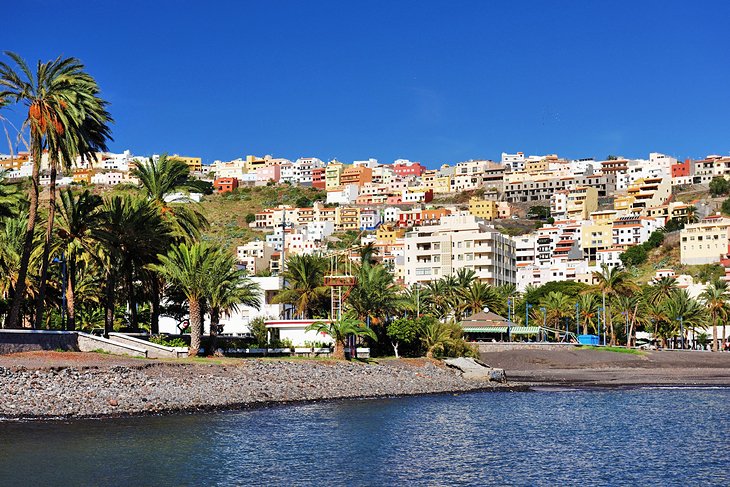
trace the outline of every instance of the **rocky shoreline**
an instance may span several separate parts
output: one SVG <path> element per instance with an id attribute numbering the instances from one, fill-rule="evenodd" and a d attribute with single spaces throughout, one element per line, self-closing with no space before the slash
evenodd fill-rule
<path id="1" fill-rule="evenodd" d="M 23 366 L 0 366 L 0 419 L 51 419 L 94 418 L 211 410 L 237 409 L 275 403 L 302 402 L 351 398 L 364 398 L 487 390 L 521 390 L 520 386 L 465 379 L 456 371 L 429 361 L 390 361 L 369 364 L 352 362 L 263 360 L 251 359 L 211 364 L 144 361 L 110 365 L 68 365 L 32 368 Z"/>

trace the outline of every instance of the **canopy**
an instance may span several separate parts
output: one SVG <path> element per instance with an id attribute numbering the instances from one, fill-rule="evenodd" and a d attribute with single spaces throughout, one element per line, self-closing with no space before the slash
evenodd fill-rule
<path id="1" fill-rule="evenodd" d="M 462 325 L 464 333 L 507 333 L 508 331 L 508 326 L 471 326 L 464 322 L 463 321 Z M 509 329 L 510 334 L 515 335 L 525 335 L 538 334 L 540 327 L 511 326 Z"/>

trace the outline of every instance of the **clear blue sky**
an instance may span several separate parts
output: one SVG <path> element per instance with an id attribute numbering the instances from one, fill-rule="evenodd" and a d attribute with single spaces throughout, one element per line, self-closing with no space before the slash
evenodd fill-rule
<path id="1" fill-rule="evenodd" d="M 727 34 L 728 2 L 544 1 L 291 1 L 107 1 L 69 2 L 25 0 L 4 6 L 0 48 L 13 50 L 32 61 L 63 55 L 80 57 L 100 83 L 115 118 L 113 150 L 130 149 L 139 155 L 166 152 L 203 156 L 205 163 L 252 154 L 288 157 L 311 156 L 349 160 L 375 157 L 385 163 L 401 157 L 421 161 L 432 167 L 471 158 L 499 158 L 501 152 L 554 153 L 567 157 L 604 157 L 610 153 L 645 158 L 653 150 L 683 158 L 730 152 L 730 39 Z"/>

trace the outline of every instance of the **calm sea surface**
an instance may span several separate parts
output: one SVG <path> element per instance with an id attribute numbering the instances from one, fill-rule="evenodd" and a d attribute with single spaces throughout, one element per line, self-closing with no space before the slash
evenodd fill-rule
<path id="1" fill-rule="evenodd" d="M 668 389 L 603 390 L 550 390 L 527 393 L 485 393 L 337 402 L 265 408 L 247 411 L 132 419 L 61 422 L 0 423 L 0 485 L 366 485 L 674 485 L 730 485 L 730 389 Z"/>

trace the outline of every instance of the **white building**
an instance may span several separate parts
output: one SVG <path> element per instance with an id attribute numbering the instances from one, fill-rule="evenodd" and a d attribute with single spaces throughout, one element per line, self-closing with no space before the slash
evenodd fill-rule
<path id="1" fill-rule="evenodd" d="M 240 265 L 244 267 L 248 274 L 252 275 L 269 268 L 271 257 L 274 252 L 274 247 L 263 241 L 256 240 L 237 247 L 237 259 Z"/>
<path id="2" fill-rule="evenodd" d="M 326 204 L 350 204 L 354 203 L 359 195 L 359 187 L 354 184 L 347 184 L 336 190 L 331 191 L 327 191 L 327 195 Z"/>
<path id="3" fill-rule="evenodd" d="M 516 278 L 515 255 L 515 246 L 512 240 L 473 215 L 445 215 L 438 225 L 419 227 L 407 233 L 404 239 L 405 257 L 405 281 L 407 285 L 430 282 L 452 274 L 462 268 L 474 270 L 478 279 L 493 285 L 515 283 Z"/>

